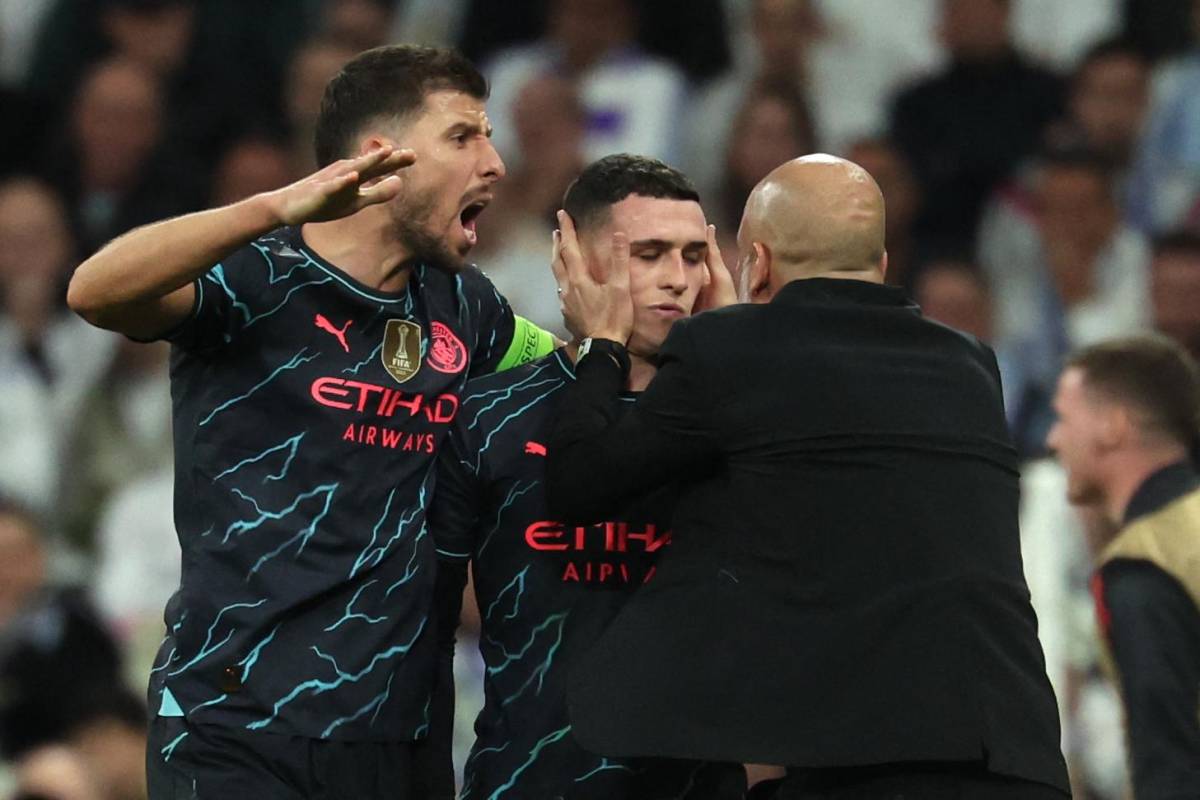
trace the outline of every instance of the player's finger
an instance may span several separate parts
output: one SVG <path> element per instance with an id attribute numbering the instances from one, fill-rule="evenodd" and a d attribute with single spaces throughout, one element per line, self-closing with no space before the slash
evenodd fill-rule
<path id="1" fill-rule="evenodd" d="M 711 276 L 716 279 L 730 275 L 726 267 L 716 237 L 716 226 L 712 224 L 708 224 L 706 237 L 707 245 L 706 263 L 712 271 L 717 274 Z"/>
<path id="2" fill-rule="evenodd" d="M 555 230 L 552 234 L 552 243 L 551 266 L 553 275 L 558 288 L 560 297 L 566 290 L 569 285 L 569 280 L 566 266 L 562 259 L 561 246 L 561 235 L 559 230 Z"/>
<path id="3" fill-rule="evenodd" d="M 629 271 L 630 247 L 628 235 L 621 231 L 612 233 L 611 255 L 607 274 L 602 281 L 617 287 L 629 286 Z"/>
<path id="4" fill-rule="evenodd" d="M 581 283 L 587 279 L 587 267 L 580 249 L 573 221 L 568 213 L 560 209 L 557 213 L 560 233 L 560 256 L 566 267 L 568 280 L 571 283 Z"/>
<path id="5" fill-rule="evenodd" d="M 378 181 L 369 187 L 360 187 L 358 191 L 358 207 L 362 208 L 371 205 L 389 201 L 398 195 L 404 185 L 399 176 L 390 175 Z"/>
<path id="6" fill-rule="evenodd" d="M 377 163 L 369 167 L 360 168 L 359 172 L 365 182 L 380 176 L 388 175 L 413 164 L 416 160 L 416 153 L 410 149 L 395 150 Z"/>
<path id="7" fill-rule="evenodd" d="M 366 175 L 369 170 L 381 163 L 396 150 L 389 144 L 383 144 L 372 150 L 369 150 L 360 156 L 356 156 L 350 163 L 350 168 L 361 175 Z"/>

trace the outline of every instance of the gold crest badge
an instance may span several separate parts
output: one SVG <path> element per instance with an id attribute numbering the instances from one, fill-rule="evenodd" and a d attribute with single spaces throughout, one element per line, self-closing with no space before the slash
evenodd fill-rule
<path id="1" fill-rule="evenodd" d="M 388 373 L 398 382 L 403 383 L 410 379 L 419 371 L 421 364 L 421 343 L 422 333 L 419 325 L 411 320 L 388 319 L 381 351 L 381 360 Z"/>

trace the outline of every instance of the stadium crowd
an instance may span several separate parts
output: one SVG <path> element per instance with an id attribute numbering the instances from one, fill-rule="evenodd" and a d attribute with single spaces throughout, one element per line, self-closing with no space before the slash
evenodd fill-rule
<path id="1" fill-rule="evenodd" d="M 888 281 L 907 287 L 927 315 L 982 338 L 998 352 L 1012 434 L 1024 461 L 1021 525 L 1025 563 L 1077 798 L 1121 798 L 1126 778 L 1120 702 L 1100 672 L 1088 579 L 1101 529 L 1067 504 L 1063 472 L 1045 450 L 1056 380 L 1071 351 L 1116 336 L 1157 329 L 1200 355 L 1200 2 L 1173 0 L 507 0 L 0 0 L 0 648 L 0 797 L 124 800 L 143 797 L 144 702 L 141 694 L 180 568 L 173 519 L 168 347 L 138 343 L 89 326 L 67 310 L 63 295 L 74 266 L 115 235 L 166 216 L 228 203 L 293 181 L 315 169 L 311 134 L 325 84 L 354 53 L 397 40 L 457 46 L 484 68 L 492 88 L 488 109 L 508 172 L 482 219 L 474 258 L 519 312 L 547 329 L 562 330 L 547 254 L 564 188 L 587 162 L 614 151 L 651 155 L 677 166 L 694 179 L 730 264 L 744 200 L 763 175 L 790 158 L 817 150 L 842 155 L 868 168 L 887 198 Z M 480 680 L 471 647 L 459 647 L 460 727 L 467 745 Z"/>

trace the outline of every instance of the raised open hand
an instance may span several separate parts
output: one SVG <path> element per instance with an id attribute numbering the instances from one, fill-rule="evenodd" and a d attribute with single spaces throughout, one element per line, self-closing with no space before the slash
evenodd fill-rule
<path id="1" fill-rule="evenodd" d="M 630 249 L 627 235 L 622 232 L 613 233 L 611 250 L 607 258 L 591 260 L 600 263 L 590 263 L 580 247 L 572 219 L 566 212 L 560 210 L 557 214 L 560 229 L 555 232 L 552 266 L 557 284 L 565 323 L 569 331 L 578 338 L 595 337 L 625 343 L 631 334 L 633 325 L 633 306 L 630 293 L 629 270 Z"/>
<path id="2" fill-rule="evenodd" d="M 417 160 L 414 151 L 384 146 L 355 158 L 339 160 L 296 182 L 271 193 L 278 216 L 284 224 L 293 225 L 309 222 L 322 222 L 346 217 L 370 205 L 390 200 L 398 194 L 402 185 L 400 177 L 392 173 L 411 165 Z"/>

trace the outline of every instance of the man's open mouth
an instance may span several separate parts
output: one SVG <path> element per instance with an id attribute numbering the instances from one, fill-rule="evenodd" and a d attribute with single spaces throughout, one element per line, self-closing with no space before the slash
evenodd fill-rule
<path id="1" fill-rule="evenodd" d="M 469 242 L 472 246 L 477 242 L 476 221 L 478 217 L 488 205 L 490 198 L 485 198 L 474 201 L 465 207 L 460 213 L 460 221 Z"/>

